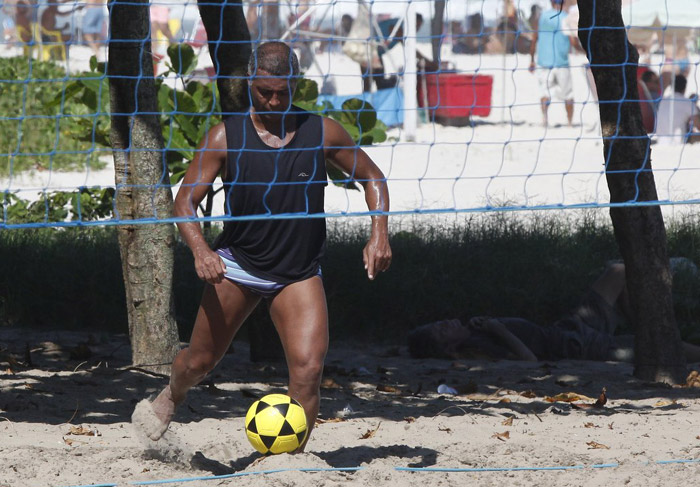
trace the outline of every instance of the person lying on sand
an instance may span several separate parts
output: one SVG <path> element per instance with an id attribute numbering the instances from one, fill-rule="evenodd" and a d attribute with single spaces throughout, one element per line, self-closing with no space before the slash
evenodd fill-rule
<path id="1" fill-rule="evenodd" d="M 415 358 L 464 358 L 530 360 L 559 360 L 563 359 L 632 361 L 634 356 L 634 335 L 615 335 L 615 331 L 626 321 L 631 322 L 625 279 L 625 268 L 623 263 L 611 263 L 592 285 L 577 307 L 564 317 L 549 326 L 542 326 L 522 318 L 512 317 L 500 317 L 496 318 L 481 316 L 471 318 L 465 325 L 457 319 L 439 321 L 420 326 L 409 333 L 408 342 L 410 355 Z M 700 346 L 683 342 L 683 349 L 689 362 L 700 362 Z M 699 272 L 694 264 L 686 259 L 672 259 L 672 270 L 684 268 L 691 272 Z"/>

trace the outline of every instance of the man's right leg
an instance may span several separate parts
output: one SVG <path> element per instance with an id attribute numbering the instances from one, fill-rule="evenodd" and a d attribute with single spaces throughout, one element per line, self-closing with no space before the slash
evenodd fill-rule
<path id="1" fill-rule="evenodd" d="M 159 439 L 166 430 L 178 405 L 183 402 L 189 389 L 201 381 L 216 365 L 224 355 L 236 333 L 260 300 L 259 296 L 225 278 L 221 283 L 213 285 L 207 284 L 204 291 L 189 346 L 178 353 L 172 365 L 170 383 L 150 405 L 158 420 L 146 433 L 153 440 Z"/>

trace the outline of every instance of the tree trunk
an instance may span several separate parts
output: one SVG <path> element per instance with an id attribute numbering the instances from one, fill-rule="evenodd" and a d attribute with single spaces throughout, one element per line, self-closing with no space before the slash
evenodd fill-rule
<path id="1" fill-rule="evenodd" d="M 249 107 L 249 99 L 247 87 L 247 67 L 251 52 L 250 34 L 246 22 L 241 2 L 230 3 L 226 0 L 207 0 L 197 5 L 208 37 L 209 51 L 217 77 L 217 84 L 222 110 L 225 114 L 246 111 Z"/>
<path id="2" fill-rule="evenodd" d="M 116 212 L 120 220 L 157 219 L 172 217 L 172 196 L 162 149 L 164 145 L 158 118 L 150 38 L 149 3 L 145 0 L 135 0 L 130 4 L 114 1 L 110 2 L 110 35 L 108 70 L 110 85 L 111 125 L 110 137 L 114 155 L 116 192 Z M 172 297 L 172 282 L 174 234 L 171 224 L 128 224 L 119 226 L 118 235 L 126 292 L 129 328 L 133 364 L 164 373 L 169 371 L 171 362 L 180 347 Z"/>
<path id="3" fill-rule="evenodd" d="M 636 79 L 638 55 L 637 50 L 628 42 L 622 18 L 620 0 L 600 1 L 580 1 L 579 38 L 590 62 L 598 93 L 607 180 L 613 205 L 631 204 L 635 206 L 612 206 L 610 213 L 617 241 L 625 263 L 627 284 L 636 333 L 635 344 L 635 376 L 644 380 L 678 383 L 685 379 L 686 369 L 680 336 L 675 320 L 671 291 L 671 277 L 666 245 L 666 234 L 662 214 L 659 205 L 642 205 L 658 200 L 650 159 L 650 142 L 643 127 L 639 105 Z"/>

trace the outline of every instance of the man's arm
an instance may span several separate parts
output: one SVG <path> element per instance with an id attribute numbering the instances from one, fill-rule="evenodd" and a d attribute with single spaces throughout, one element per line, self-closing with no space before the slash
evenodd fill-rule
<path id="1" fill-rule="evenodd" d="M 384 174 L 363 150 L 357 146 L 344 128 L 337 122 L 328 118 L 324 118 L 324 147 L 326 159 L 363 186 L 365 193 L 365 198 L 369 211 L 389 212 L 389 196 L 387 184 Z M 363 251 L 363 260 L 369 279 L 374 279 L 378 273 L 387 270 L 391 264 L 392 254 L 388 238 L 388 217 L 385 213 L 381 215 L 372 215 L 372 223 L 371 236 Z"/>
<path id="2" fill-rule="evenodd" d="M 226 137 L 224 124 L 220 123 L 212 128 L 203 138 L 199 145 L 194 158 L 187 170 L 175 199 L 174 208 L 175 217 L 196 218 L 197 209 L 211 187 L 211 185 L 219 174 L 226 159 Z M 204 238 L 199 221 L 184 221 L 176 223 L 180 233 L 192 252 L 195 262 L 195 269 L 199 278 L 211 284 L 218 283 L 222 281 L 225 271 L 225 266 L 219 256 L 211 250 Z"/>
<path id="3" fill-rule="evenodd" d="M 483 316 L 474 317 L 469 321 L 469 326 L 484 331 L 501 340 L 520 360 L 529 361 L 538 361 L 537 357 L 519 338 L 509 331 L 503 323 L 497 319 Z"/>

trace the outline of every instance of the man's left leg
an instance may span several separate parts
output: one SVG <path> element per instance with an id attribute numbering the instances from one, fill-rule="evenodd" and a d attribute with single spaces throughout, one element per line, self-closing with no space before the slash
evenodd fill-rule
<path id="1" fill-rule="evenodd" d="M 270 305 L 270 315 L 278 332 L 284 349 L 289 371 L 289 395 L 301 403 L 306 413 L 309 435 L 313 428 L 319 410 L 320 394 L 320 386 L 325 358 L 328 348 L 328 317 L 325 294 L 321 277 L 315 276 L 308 279 L 288 285 L 279 294 L 274 297 Z"/>

